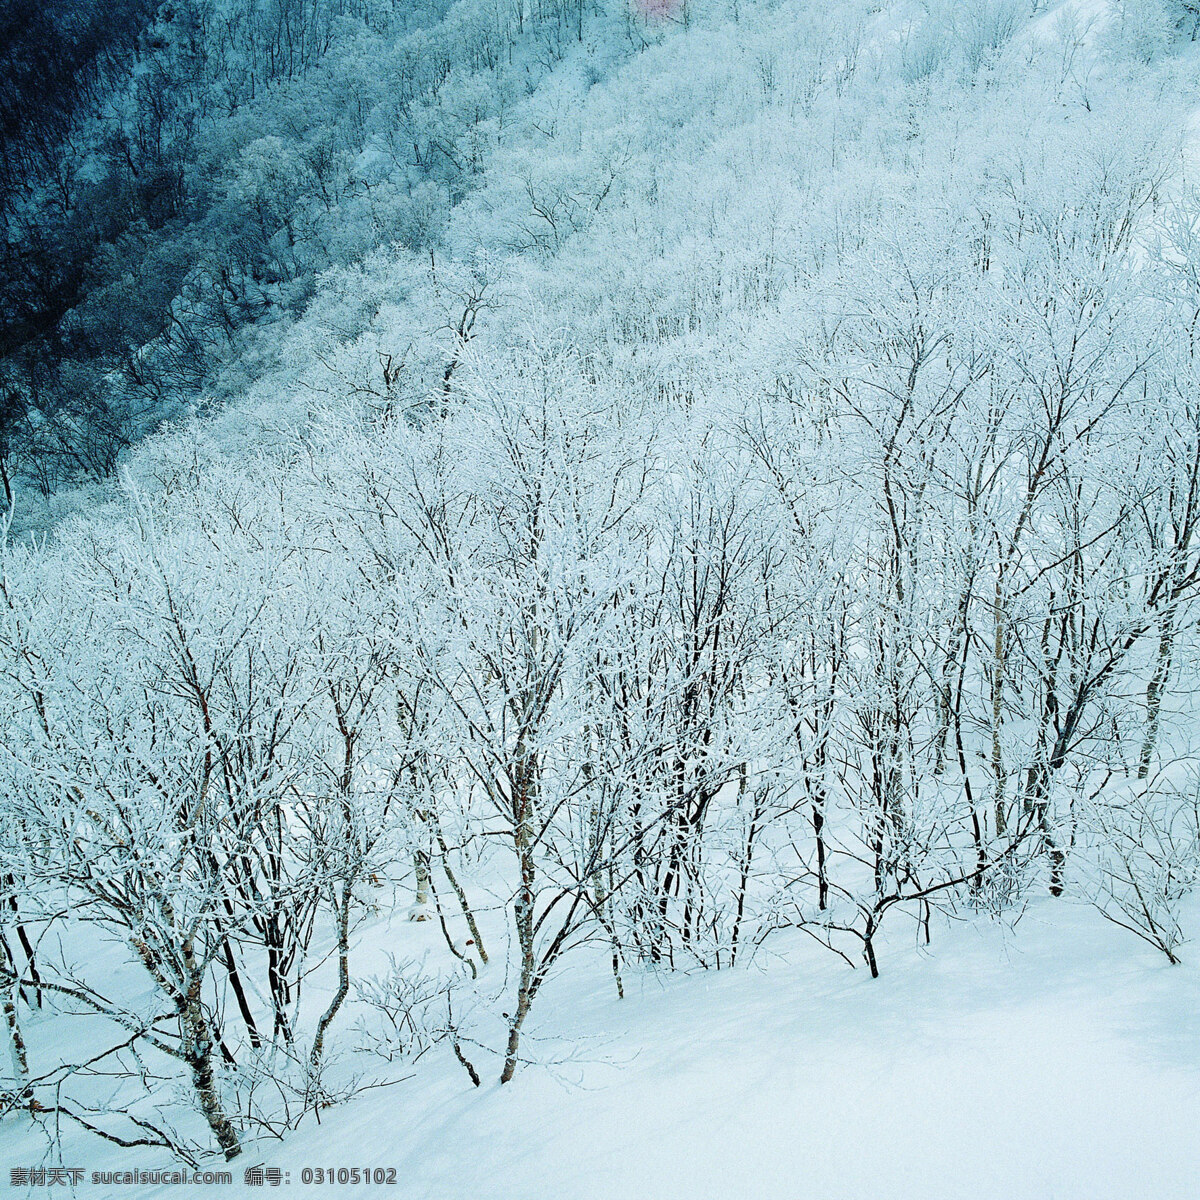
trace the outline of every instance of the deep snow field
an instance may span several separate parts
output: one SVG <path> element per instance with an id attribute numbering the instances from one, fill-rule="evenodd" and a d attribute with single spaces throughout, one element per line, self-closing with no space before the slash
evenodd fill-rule
<path id="1" fill-rule="evenodd" d="M 884 951 L 877 982 L 800 935 L 776 935 L 751 966 L 686 976 L 627 971 L 622 1002 L 604 972 L 574 969 L 545 995 L 528 1047 L 531 1062 L 503 1089 L 489 1059 L 478 1059 L 485 1083 L 476 1091 L 443 1045 L 422 1060 L 401 1087 L 370 1092 L 303 1128 L 286 1143 L 258 1142 L 233 1163 L 234 1186 L 202 1188 L 207 1195 L 268 1194 L 243 1184 L 245 1167 L 263 1164 L 290 1173 L 276 1195 L 322 1192 L 299 1181 L 305 1166 L 396 1167 L 396 1186 L 337 1187 L 337 1193 L 423 1200 L 877 1200 L 1193 1200 L 1200 1192 L 1200 979 L 1190 953 L 1176 968 L 1085 906 L 1046 899 L 1031 904 L 1014 932 L 982 923 L 936 931 L 931 949 L 918 946 L 899 920 Z M 118 1151 L 68 1134 L 63 1164 L 108 1171 L 168 1167 L 160 1151 Z M 400 955 L 419 951 L 433 930 L 398 915 L 378 923 L 370 939 Z M 55 1164 L 32 1134 L 0 1129 L 0 1167 Z M 178 1194 L 177 1187 L 95 1187 L 85 1180 L 77 1194 L 155 1198 Z"/>
<path id="2" fill-rule="evenodd" d="M 1193 1200 L 1200 1192 L 1200 973 L 1190 964 L 1174 968 L 1089 910 L 1048 901 L 1030 908 L 1017 936 L 966 926 L 938 937 L 927 954 L 895 937 L 878 981 L 799 938 L 784 961 L 681 979 L 632 974 L 622 1002 L 602 975 L 546 998 L 534 1064 L 503 1089 L 493 1084 L 475 1092 L 458 1071 L 430 1069 L 406 1095 L 413 1109 L 367 1097 L 355 1102 L 284 1155 L 264 1155 L 264 1162 L 289 1167 L 353 1158 L 399 1168 L 401 1195 L 419 1200 L 624 1200 L 804 1200 L 958 1200 L 1151 1200 Z"/>

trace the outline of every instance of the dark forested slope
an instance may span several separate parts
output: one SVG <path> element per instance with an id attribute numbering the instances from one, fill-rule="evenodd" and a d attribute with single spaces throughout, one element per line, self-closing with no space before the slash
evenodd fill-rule
<path id="1" fill-rule="evenodd" d="M 0 263 L 0 452 L 6 492 L 16 478 L 47 495 L 67 480 L 110 475 L 123 448 L 196 401 L 217 366 L 236 357 L 244 330 L 301 312 L 320 271 L 356 261 L 376 246 L 397 243 L 418 251 L 435 245 L 451 208 L 466 195 L 503 126 L 504 111 L 582 38 L 589 14 L 585 0 L 535 0 L 534 4 L 392 0 L 121 0 L 102 6 L 15 2 L 0 17 L 0 216 L 4 234 Z"/>

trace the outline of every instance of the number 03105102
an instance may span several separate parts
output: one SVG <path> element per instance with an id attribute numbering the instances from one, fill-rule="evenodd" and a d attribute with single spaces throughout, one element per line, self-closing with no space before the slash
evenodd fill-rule
<path id="1" fill-rule="evenodd" d="M 351 1185 L 362 1184 L 393 1185 L 397 1183 L 397 1168 L 367 1167 L 305 1167 L 300 1174 L 301 1184 L 332 1184 Z"/>

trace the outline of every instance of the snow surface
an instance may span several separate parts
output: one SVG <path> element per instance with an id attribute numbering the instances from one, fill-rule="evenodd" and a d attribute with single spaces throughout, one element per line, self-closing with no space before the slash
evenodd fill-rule
<path id="1" fill-rule="evenodd" d="M 260 1163 L 290 1171 L 291 1183 L 273 1194 L 318 1194 L 299 1182 L 304 1166 L 395 1166 L 396 1186 L 337 1187 L 337 1194 L 427 1200 L 742 1200 L 1192 1200 L 1200 1194 L 1200 973 L 1190 962 L 1176 968 L 1084 906 L 1046 900 L 1029 908 L 1016 933 L 995 925 L 935 929 L 932 948 L 913 947 L 910 927 L 895 926 L 876 982 L 798 934 L 778 936 L 749 968 L 688 976 L 627 972 L 624 1002 L 602 971 L 576 967 L 549 988 L 535 1012 L 527 1065 L 510 1086 L 499 1087 L 491 1060 L 475 1050 L 486 1083 L 476 1091 L 444 1048 L 422 1059 L 405 1082 L 360 1097 L 282 1142 L 253 1144 L 233 1165 L 234 1187 L 201 1189 L 205 1195 L 267 1195 L 242 1184 L 244 1167 Z M 65 1158 L 96 1170 L 167 1166 L 158 1152 L 119 1151 L 71 1136 Z M 0 1169 L 42 1159 L 32 1135 L 0 1127 Z M 379 927 L 400 954 L 424 941 L 429 928 L 392 919 Z M 85 1182 L 78 1194 L 158 1198 L 179 1194 L 174 1187 L 97 1187 Z"/>
<path id="2" fill-rule="evenodd" d="M 1097 1200 L 1139 1198 L 1194 1200 L 1200 1189 L 1200 971 L 1171 967 L 1086 908 L 1049 903 L 1026 914 L 1017 938 L 994 928 L 949 930 L 926 953 L 895 947 L 877 982 L 818 948 L 795 945 L 791 960 L 691 978 L 629 980 L 623 1003 L 608 989 L 548 997 L 541 1016 L 567 1044 L 573 1034 L 592 1048 L 556 1069 L 531 1066 L 506 1088 L 465 1089 L 455 1076 L 421 1077 L 385 1114 L 368 1099 L 306 1139 L 305 1154 L 328 1157 L 343 1146 L 399 1166 L 405 1196 L 445 1200 L 531 1200 L 548 1195 L 579 1200 L 726 1198 L 869 1200 Z M 545 1038 L 537 1054 L 552 1060 L 554 1044 Z"/>

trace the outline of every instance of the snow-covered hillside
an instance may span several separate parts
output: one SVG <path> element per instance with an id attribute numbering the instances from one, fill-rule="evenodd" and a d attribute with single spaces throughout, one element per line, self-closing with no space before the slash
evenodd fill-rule
<path id="1" fill-rule="evenodd" d="M 245 1169 L 277 1168 L 295 1194 L 306 1169 L 396 1168 L 395 1183 L 345 1189 L 400 1200 L 536 1200 L 550 1192 L 577 1200 L 791 1199 L 798 1195 L 865 1200 L 884 1194 L 897 1200 L 1128 1200 L 1192 1200 L 1200 1167 L 1195 1115 L 1200 1105 L 1200 979 L 1194 967 L 1174 969 L 1084 908 L 1037 902 L 1013 933 L 993 924 L 948 930 L 929 951 L 897 938 L 887 980 L 871 982 L 797 936 L 746 970 L 667 977 L 641 971 L 628 978 L 623 1001 L 595 964 L 553 983 L 530 1068 L 509 1086 L 472 1089 L 453 1060 L 425 1058 L 398 1087 L 364 1094 L 289 1140 L 258 1142 L 230 1167 L 235 1183 L 213 1193 L 247 1195 Z M 61 1160 L 100 1172 L 169 1169 L 163 1153 L 75 1142 Z M 420 926 L 382 919 L 368 934 L 369 942 L 404 954 L 425 949 Z M 39 1137 L 8 1136 L 5 1164 L 58 1162 Z M 78 1192 L 155 1200 L 175 1193 L 170 1186 L 86 1186 Z"/>
<path id="2" fill-rule="evenodd" d="M 157 387 L 175 423 L 113 452 L 114 477 L 39 489 L 26 442 L 5 441 L 0 626 L 0 1001 L 12 1064 L 1 1085 L 0 1163 L 21 1171 L 87 1165 L 81 1193 L 160 1196 L 170 1186 L 88 1182 L 91 1171 L 230 1171 L 232 1186 L 331 1186 L 408 1197 L 1064 1197 L 1191 1196 L 1200 1177 L 1197 935 L 1200 874 L 1200 351 L 1200 221 L 1192 6 L 1148 0 L 1108 3 L 708 0 L 432 4 L 410 21 L 394 4 L 226 3 L 160 11 L 150 51 L 179 65 L 187 28 L 208 47 L 197 178 L 222 181 L 184 221 L 141 233 L 142 273 L 83 276 L 72 342 L 38 344 L 70 387 L 91 320 L 130 290 L 158 282 L 172 319 L 87 387 Z M 272 42 L 231 50 L 228 30 L 290 30 L 308 60 L 286 71 Z M 163 389 L 159 367 L 220 326 L 186 387 Z M 133 77 L 114 83 L 129 129 L 147 99 L 142 53 Z M 41 376 L 32 351 L 11 378 L 16 403 Z"/>

